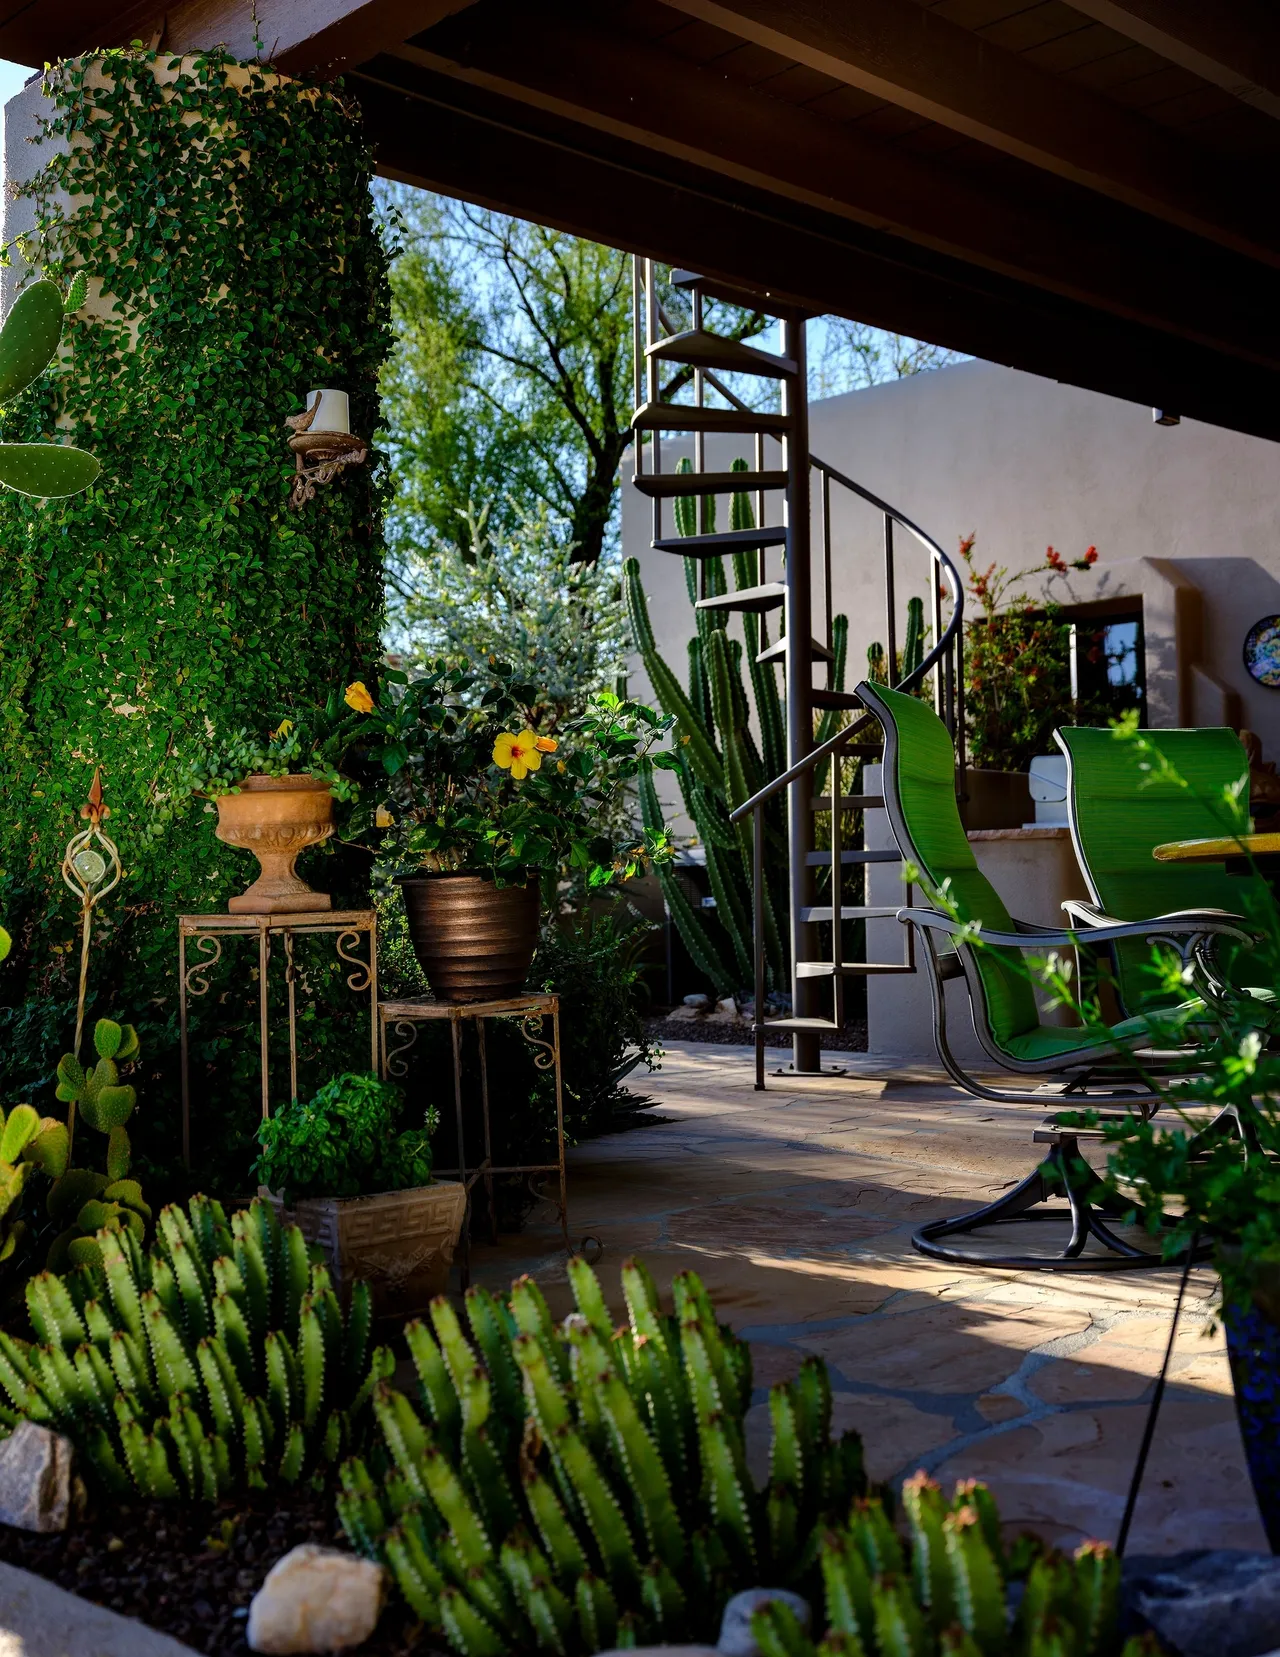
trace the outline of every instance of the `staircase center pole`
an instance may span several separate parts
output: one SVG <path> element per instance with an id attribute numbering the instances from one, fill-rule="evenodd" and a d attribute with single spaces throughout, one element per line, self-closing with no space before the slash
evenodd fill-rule
<path id="1" fill-rule="evenodd" d="M 796 374 L 781 381 L 782 412 L 790 421 L 785 435 L 786 463 L 786 710 L 787 762 L 789 768 L 808 755 L 813 746 L 812 665 L 809 654 L 812 623 L 809 448 L 807 394 L 806 325 L 804 317 L 792 316 L 781 319 L 782 355 L 796 362 Z M 798 975 L 797 962 L 816 959 L 816 926 L 799 921 L 802 910 L 814 903 L 815 875 L 807 855 L 813 849 L 812 776 L 806 773 L 788 785 L 788 819 L 792 1012 L 797 1017 L 816 1017 L 817 984 Z M 793 1065 L 796 1072 L 821 1073 L 821 1042 L 817 1032 L 794 1032 Z"/>

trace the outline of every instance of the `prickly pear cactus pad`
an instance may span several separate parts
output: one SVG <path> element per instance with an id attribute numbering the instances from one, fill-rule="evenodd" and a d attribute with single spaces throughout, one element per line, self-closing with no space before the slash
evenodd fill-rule
<path id="1" fill-rule="evenodd" d="M 381 510 L 386 477 L 379 463 L 350 470 L 299 513 L 287 508 L 293 465 L 283 424 L 309 387 L 335 385 L 350 393 L 353 428 L 371 435 L 378 422 L 377 377 L 389 346 L 387 255 L 368 197 L 372 163 L 355 108 L 339 90 L 311 86 L 213 51 L 186 59 L 134 48 L 56 64 L 48 72 L 47 161 L 21 191 L 33 204 L 37 228 L 17 249 L 33 272 L 0 338 L 0 462 L 0 502 L 0 776 L 23 809 L 0 814 L 0 910 L 15 940 L 0 1011 L 0 1094 L 53 1108 L 47 1077 L 71 1040 L 75 990 L 74 915 L 58 873 L 63 848 L 95 766 L 100 766 L 125 869 L 119 902 L 95 923 L 95 1009 L 139 1008 L 149 1108 L 136 1127 L 136 1157 L 153 1168 L 177 1161 L 175 914 L 220 909 L 242 882 L 238 853 L 214 839 L 212 816 L 167 824 L 168 800 L 199 747 L 324 702 L 333 683 L 376 682 L 383 598 Z M 209 1156 L 201 1175 L 220 1189 L 240 1189 L 255 1148 L 252 1119 L 231 1131 L 218 1113 L 253 1084 L 252 989 L 232 970 L 197 1017 L 194 1114 L 208 1125 Z M 362 1051 L 353 1021 L 318 1017 L 305 1038 L 316 1078 L 358 1066 Z M 324 874 L 341 907 L 366 902 L 365 871 L 336 850 Z M 79 450 L 92 451 L 103 475 L 79 495 L 40 500 L 59 480 Z M 319 1007 L 341 974 L 317 969 Z"/>
<path id="2" fill-rule="evenodd" d="M 376 1453 L 343 1463 L 338 1513 L 355 1548 L 386 1562 L 408 1603 L 464 1657 L 537 1650 L 590 1653 L 616 1645 L 714 1637 L 725 1600 L 744 1586 L 801 1584 L 815 1574 L 821 1525 L 844 1517 L 867 1490 L 858 1437 L 830 1437 L 830 1384 L 820 1359 L 807 1360 L 796 1380 L 770 1389 L 771 1465 L 766 1488 L 757 1488 L 747 1468 L 743 1423 L 753 1394 L 749 1349 L 721 1324 L 697 1275 L 684 1272 L 673 1281 L 674 1315 L 665 1314 L 646 1267 L 632 1259 L 621 1270 L 629 1322 L 615 1332 L 597 1278 L 581 1259 L 568 1268 L 578 1310 L 557 1326 L 536 1283 L 522 1277 L 503 1301 L 477 1286 L 465 1296 L 466 1328 L 444 1296 L 405 1332 L 421 1386 L 418 1404 L 384 1384 L 373 1395 L 382 1441 Z"/>
<path id="3" fill-rule="evenodd" d="M 356 1283 L 345 1319 L 324 1268 L 311 1263 L 300 1231 L 279 1225 L 270 1204 L 258 1199 L 228 1219 L 218 1202 L 197 1197 L 161 1211 L 154 1248 L 144 1252 L 132 1228 L 117 1223 L 98 1232 L 99 1264 L 60 1275 L 45 1271 L 26 1284 L 27 1310 L 37 1339 L 29 1345 L 0 1332 L 0 1385 L 10 1407 L 0 1406 L 0 1421 L 10 1427 L 23 1417 L 49 1425 L 71 1439 L 98 1483 L 114 1498 L 214 1500 L 240 1489 L 295 1483 L 362 1447 L 368 1433 L 372 1391 L 395 1367 L 390 1349 L 370 1346 L 371 1303 L 366 1284 Z"/>

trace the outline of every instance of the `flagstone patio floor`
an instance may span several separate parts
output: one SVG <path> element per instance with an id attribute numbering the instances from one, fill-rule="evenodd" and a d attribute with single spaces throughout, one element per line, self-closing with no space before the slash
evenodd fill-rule
<path id="1" fill-rule="evenodd" d="M 970 1098 L 928 1070 L 842 1052 L 843 1078 L 769 1079 L 768 1091 L 755 1093 L 750 1050 L 672 1043 L 658 1073 L 635 1084 L 658 1101 L 653 1125 L 587 1142 L 569 1153 L 570 1235 L 599 1239 L 601 1279 L 619 1313 L 618 1269 L 628 1254 L 641 1254 L 665 1291 L 673 1274 L 691 1266 L 702 1275 L 722 1315 L 751 1343 L 758 1394 L 749 1425 L 757 1458 L 768 1440 L 764 1389 L 816 1352 L 831 1366 L 836 1426 L 858 1428 L 872 1476 L 895 1481 L 922 1467 L 945 1483 L 972 1475 L 990 1482 L 1010 1530 L 1034 1529 L 1059 1545 L 1116 1534 L 1154 1380 L 1164 1352 L 1179 1274 L 1167 1268 L 1133 1273 L 1016 1273 L 932 1263 L 911 1249 L 910 1234 L 925 1221 L 986 1202 L 1033 1166 L 1036 1108 L 993 1105 Z M 1166 1553 L 1205 1547 L 1266 1548 L 1245 1468 L 1221 1332 L 1211 1333 L 1216 1278 L 1198 1269 L 1189 1281 L 1166 1394 L 1128 1551 Z M 523 1270 L 536 1275 L 558 1315 L 570 1306 L 555 1212 L 541 1203 L 522 1230 L 473 1248 L 472 1279 L 498 1287 Z"/>

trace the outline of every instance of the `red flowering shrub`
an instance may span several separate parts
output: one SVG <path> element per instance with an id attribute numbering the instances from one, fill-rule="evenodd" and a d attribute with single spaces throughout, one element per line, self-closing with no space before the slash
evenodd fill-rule
<path id="1" fill-rule="evenodd" d="M 1035 755 L 1053 750 L 1052 732 L 1059 726 L 1089 717 L 1088 710 L 1078 709 L 1072 699 L 1070 671 L 1070 624 L 1061 619 L 1061 605 L 1032 601 L 1018 584 L 1047 570 L 1058 576 L 1091 570 L 1099 556 L 1093 545 L 1078 559 L 1069 561 L 1050 545 L 1043 564 L 1012 573 L 994 563 L 981 571 L 973 558 L 974 535 L 962 538 L 959 551 L 968 573 L 968 591 L 978 611 L 965 628 L 965 675 L 966 727 L 970 761 L 975 767 L 1024 772 Z"/>

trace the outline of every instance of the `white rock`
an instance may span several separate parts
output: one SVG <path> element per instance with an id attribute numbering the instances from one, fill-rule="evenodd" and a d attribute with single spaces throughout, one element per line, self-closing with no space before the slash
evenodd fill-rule
<path id="1" fill-rule="evenodd" d="M 702 993 L 695 993 L 684 996 L 683 1005 L 698 1011 L 704 1010 L 710 1007 L 711 1003 L 710 997 Z"/>
<path id="2" fill-rule="evenodd" d="M 739 1016 L 739 1009 L 735 999 L 731 996 L 719 1000 L 716 1005 L 716 1013 L 736 1020 Z"/>
<path id="3" fill-rule="evenodd" d="M 0 1443 L 0 1523 L 33 1532 L 59 1532 L 68 1528 L 73 1450 L 70 1440 L 30 1421 L 22 1421 L 9 1437 Z"/>
<path id="4" fill-rule="evenodd" d="M 362 1644 L 374 1631 L 382 1606 L 385 1586 L 384 1573 L 379 1565 L 336 1550 L 305 1543 L 293 1549 L 273 1566 L 251 1604 L 246 1637 L 252 1651 L 277 1654 L 337 1652 Z"/>
<path id="5" fill-rule="evenodd" d="M 724 1610 L 718 1644 L 719 1657 L 760 1657 L 760 1651 L 751 1628 L 751 1619 L 754 1612 L 774 1600 L 785 1604 L 794 1612 L 803 1631 L 808 1632 L 811 1620 L 810 1606 L 804 1598 L 790 1591 L 779 1589 L 756 1588 L 738 1593 L 729 1600 Z"/>

